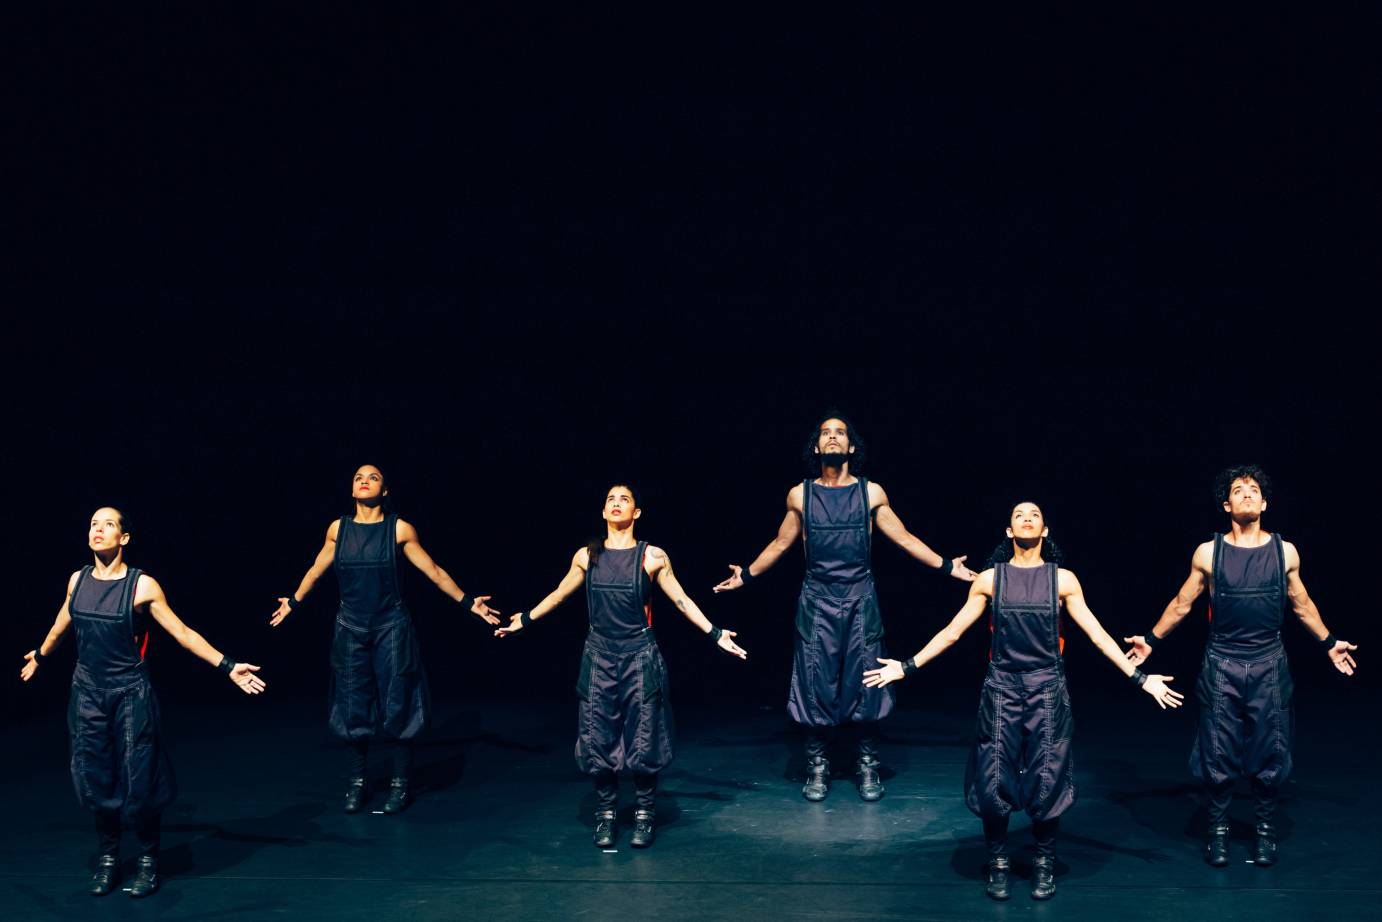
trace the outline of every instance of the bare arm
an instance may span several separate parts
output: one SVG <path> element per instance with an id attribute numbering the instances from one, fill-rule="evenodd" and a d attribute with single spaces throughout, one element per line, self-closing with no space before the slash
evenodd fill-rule
<path id="1" fill-rule="evenodd" d="M 292 597 L 278 597 L 279 607 L 271 617 L 270 623 L 273 627 L 281 624 L 291 612 L 294 606 L 303 601 L 312 590 L 316 583 L 334 563 L 336 536 L 340 521 L 333 521 L 328 527 L 324 543 Z"/>
<path id="2" fill-rule="evenodd" d="M 1321 644 L 1332 636 L 1323 621 L 1300 576 L 1300 555 L 1292 543 L 1284 542 L 1288 596 L 1293 610 L 1302 624 Z M 1357 665 L 1350 654 L 1357 649 L 1357 645 L 1336 639 L 1326 651 L 1337 670 L 1351 676 Z"/>
<path id="3" fill-rule="evenodd" d="M 527 613 L 529 622 L 545 616 L 572 595 L 583 585 L 588 561 L 588 551 L 583 547 L 573 555 L 570 568 L 557 587 Z M 523 628 L 523 612 L 518 612 L 512 616 L 508 625 L 495 629 L 495 636 L 502 637 L 515 633 Z"/>
<path id="4" fill-rule="evenodd" d="M 1124 655 L 1114 640 L 1103 628 L 1085 601 L 1080 583 L 1073 572 L 1062 569 L 1059 573 L 1059 589 L 1060 595 L 1072 620 L 1088 635 L 1098 648 L 1125 676 L 1130 678 L 1134 676 L 1136 668 Z M 1173 680 L 1172 676 L 1149 675 L 1141 685 L 1142 689 L 1152 696 L 1162 708 L 1180 706 L 1183 696 L 1169 689 L 1165 683 Z"/>
<path id="5" fill-rule="evenodd" d="M 68 606 L 69 600 L 79 574 L 75 571 L 69 578 L 66 596 L 51 627 L 38 647 L 24 655 L 25 665 L 21 670 L 21 680 L 27 682 L 37 671 L 40 658 L 45 657 L 56 651 L 71 625 L 71 619 Z"/>
<path id="6" fill-rule="evenodd" d="M 800 484 L 789 491 L 787 499 L 787 510 L 776 537 L 745 567 L 730 565 L 732 576 L 716 585 L 713 590 L 717 593 L 738 588 L 744 584 L 742 570 L 747 570 L 749 578 L 756 578 L 772 567 L 800 539 L 802 531 L 802 489 Z"/>
<path id="7" fill-rule="evenodd" d="M 714 626 L 685 592 L 674 575 L 669 556 L 659 548 L 649 546 L 648 553 L 650 573 L 683 615 L 705 634 L 712 633 Z M 746 659 L 746 652 L 734 642 L 735 632 L 723 629 L 716 641 L 717 645 L 741 659 Z"/>
<path id="8" fill-rule="evenodd" d="M 221 652 L 212 646 L 197 632 L 183 622 L 168 604 L 161 586 L 151 576 L 141 575 L 135 593 L 135 607 L 147 606 L 150 616 L 183 647 L 212 666 L 219 666 L 224 658 Z M 256 694 L 264 690 L 266 684 L 255 674 L 261 668 L 247 663 L 236 663 L 227 676 L 247 694 Z"/>
<path id="9" fill-rule="evenodd" d="M 971 585 L 966 602 L 948 624 L 933 636 L 923 648 L 911 658 L 912 666 L 919 668 L 939 655 L 955 643 L 984 613 L 993 590 L 993 570 L 985 570 Z M 905 676 L 902 661 L 879 658 L 882 668 L 864 671 L 864 685 L 871 687 L 882 687 Z"/>
<path id="10" fill-rule="evenodd" d="M 1207 542 L 1200 545 L 1193 554 L 1190 574 L 1174 598 L 1168 604 L 1152 630 L 1154 643 L 1165 639 L 1191 611 L 1195 602 L 1206 588 L 1212 567 L 1213 543 Z M 1133 646 L 1126 654 L 1126 658 L 1135 666 L 1145 662 L 1151 654 L 1152 646 L 1147 643 L 1144 635 L 1134 635 L 1123 639 Z"/>
<path id="11" fill-rule="evenodd" d="M 881 486 L 875 483 L 869 483 L 870 500 L 874 510 L 875 522 L 878 530 L 900 547 L 904 552 L 928 566 L 937 569 L 943 568 L 947 561 L 917 537 L 909 532 L 891 507 L 886 493 Z M 972 582 L 977 576 L 964 565 L 967 555 L 953 559 L 950 574 L 956 578 Z"/>
<path id="12" fill-rule="evenodd" d="M 397 522 L 397 538 L 402 544 L 405 557 L 446 595 L 454 601 L 461 602 L 467 597 L 449 574 L 434 561 L 421 545 L 415 527 L 399 518 Z M 471 596 L 468 610 L 492 626 L 499 624 L 498 611 L 490 608 L 486 603 L 492 596 Z"/>

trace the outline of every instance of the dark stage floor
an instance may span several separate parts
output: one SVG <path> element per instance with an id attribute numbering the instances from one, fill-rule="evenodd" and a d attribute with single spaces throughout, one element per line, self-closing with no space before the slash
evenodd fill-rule
<path id="1" fill-rule="evenodd" d="M 886 725 L 887 797 L 865 805 L 842 776 L 823 805 L 800 799 L 795 742 L 780 708 L 740 713 L 679 701 L 679 758 L 665 777 L 657 845 L 645 852 L 629 849 L 626 806 L 618 851 L 606 854 L 590 845 L 591 795 L 572 765 L 573 706 L 438 702 L 438 729 L 419 753 L 418 802 L 402 816 L 339 813 L 341 753 L 326 737 L 322 701 L 262 699 L 219 709 L 181 707 L 165 687 L 165 721 L 183 794 L 166 818 L 162 892 L 140 904 L 118 893 L 97 901 L 83 893 L 94 839 L 69 785 L 62 713 L 27 718 L 7 732 L 4 786 L 10 805 L 0 850 L 0 902 L 6 918 L 159 918 L 504 919 L 638 918 L 963 919 L 1043 916 L 1070 919 L 1279 919 L 1372 917 L 1382 893 L 1375 840 L 1382 811 L 1373 795 L 1376 695 L 1356 687 L 1301 695 L 1296 775 L 1283 802 L 1281 864 L 1264 870 L 1247 864 L 1250 806 L 1246 792 L 1235 805 L 1234 861 L 1218 872 L 1199 860 L 1199 834 L 1204 821 L 1185 768 L 1192 713 L 1162 714 L 1133 692 L 1107 696 L 1134 720 L 1088 695 L 1076 698 L 1076 753 L 1081 799 L 1064 824 L 1056 899 L 1045 905 L 1027 898 L 1027 821 L 1013 823 L 1020 880 L 1010 903 L 994 904 L 982 897 L 980 829 L 958 796 L 977 687 L 926 701 L 920 688 L 907 690 L 900 714 Z"/>

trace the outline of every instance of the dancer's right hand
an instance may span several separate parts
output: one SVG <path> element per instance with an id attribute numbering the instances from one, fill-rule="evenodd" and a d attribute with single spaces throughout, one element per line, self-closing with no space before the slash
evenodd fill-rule
<path id="1" fill-rule="evenodd" d="M 289 601 L 288 597 L 281 597 L 277 600 L 281 603 L 278 608 L 271 617 L 270 624 L 275 627 L 282 623 L 293 609 L 289 606 Z"/>
<path id="2" fill-rule="evenodd" d="M 739 588 L 743 586 L 743 580 L 741 576 L 742 567 L 738 565 L 728 565 L 732 572 L 731 576 L 713 587 L 713 592 L 718 593 Z"/>
<path id="3" fill-rule="evenodd" d="M 523 612 L 518 612 L 511 616 L 510 623 L 506 626 L 498 628 L 494 631 L 494 636 L 501 638 L 517 632 L 521 630 L 523 626 L 521 621 Z"/>
<path id="4" fill-rule="evenodd" d="M 1124 642 L 1133 645 L 1126 653 L 1127 659 L 1135 666 L 1145 662 L 1151 656 L 1152 648 L 1145 642 L 1144 635 L 1136 635 L 1124 638 Z"/>
<path id="5" fill-rule="evenodd" d="M 30 680 L 37 671 L 39 665 L 36 656 L 36 650 L 30 650 L 25 656 L 26 664 L 21 670 L 21 680 L 26 682 Z"/>
<path id="6" fill-rule="evenodd" d="M 889 659 L 879 657 L 878 662 L 883 664 L 882 668 L 871 670 L 866 670 L 863 674 L 863 684 L 867 687 L 882 687 L 894 681 L 901 680 L 904 676 L 901 660 Z"/>
<path id="7" fill-rule="evenodd" d="M 1163 709 L 1179 707 L 1183 702 L 1183 695 L 1170 689 L 1166 683 L 1173 681 L 1173 676 L 1153 675 L 1148 675 L 1146 681 L 1142 687 L 1144 691 L 1151 695 Z"/>

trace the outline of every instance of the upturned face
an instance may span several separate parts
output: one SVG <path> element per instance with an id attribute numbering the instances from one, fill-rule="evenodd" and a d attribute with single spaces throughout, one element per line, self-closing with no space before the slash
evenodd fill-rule
<path id="1" fill-rule="evenodd" d="M 377 467 L 367 464 L 360 467 L 355 473 L 352 480 L 352 499 L 365 502 L 377 501 L 387 494 L 388 490 L 384 483 L 382 471 Z"/>
<path id="2" fill-rule="evenodd" d="M 816 454 L 852 454 L 854 449 L 850 442 L 847 425 L 844 421 L 837 418 L 832 418 L 822 422 L 818 435 Z"/>
<path id="3" fill-rule="evenodd" d="M 614 485 L 607 494 L 603 510 L 603 519 L 607 522 L 613 524 L 627 524 L 635 520 L 641 515 L 641 511 L 636 505 L 632 491 L 625 485 Z"/>
<path id="4" fill-rule="evenodd" d="M 1228 498 L 1222 506 L 1236 522 L 1248 522 L 1256 520 L 1265 510 L 1267 505 L 1260 486 L 1255 479 L 1249 477 L 1234 479 L 1230 486 Z"/>
<path id="5" fill-rule="evenodd" d="M 1048 532 L 1041 510 L 1035 503 L 1023 502 L 1014 507 L 1011 514 L 1009 527 L 1006 532 L 1009 538 L 1033 540 L 1046 537 Z"/>
<path id="6" fill-rule="evenodd" d="M 88 538 L 89 548 L 94 551 L 108 551 L 114 548 L 123 547 L 129 541 L 129 535 L 124 532 L 118 510 L 112 507 L 102 507 L 93 514 L 89 527 Z"/>

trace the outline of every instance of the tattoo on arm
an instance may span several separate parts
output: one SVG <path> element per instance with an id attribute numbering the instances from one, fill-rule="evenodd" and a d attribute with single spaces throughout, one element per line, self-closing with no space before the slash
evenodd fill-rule
<path id="1" fill-rule="evenodd" d="M 687 612 L 687 600 L 684 598 L 677 600 L 676 605 L 679 610 L 683 612 Z"/>

